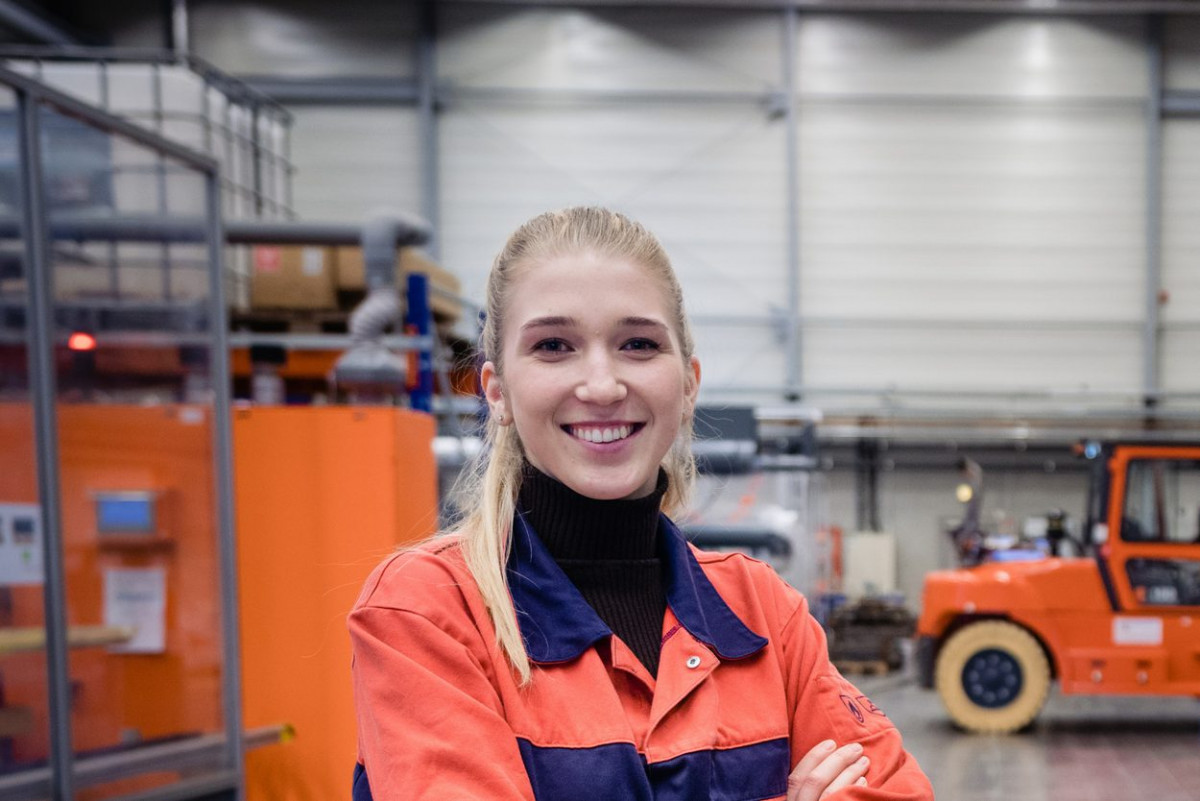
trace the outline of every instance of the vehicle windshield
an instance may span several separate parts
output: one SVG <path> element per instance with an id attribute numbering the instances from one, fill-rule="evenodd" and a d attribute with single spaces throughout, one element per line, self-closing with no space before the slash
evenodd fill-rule
<path id="1" fill-rule="evenodd" d="M 1200 543 L 1200 460 L 1145 459 L 1131 461 L 1128 468 L 1121 536 L 1123 540 L 1137 542 Z"/>

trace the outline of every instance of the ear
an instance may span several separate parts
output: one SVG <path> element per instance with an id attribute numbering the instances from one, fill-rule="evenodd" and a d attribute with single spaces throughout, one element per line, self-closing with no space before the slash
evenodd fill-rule
<path id="1" fill-rule="evenodd" d="M 685 416 L 689 418 L 694 415 L 701 376 L 701 367 L 699 359 L 693 355 L 685 366 Z"/>
<path id="2" fill-rule="evenodd" d="M 480 377 L 480 382 L 492 416 L 502 425 L 506 425 L 512 423 L 512 418 L 508 411 L 506 401 L 503 394 L 503 383 L 493 362 L 487 360 L 481 368 Z"/>

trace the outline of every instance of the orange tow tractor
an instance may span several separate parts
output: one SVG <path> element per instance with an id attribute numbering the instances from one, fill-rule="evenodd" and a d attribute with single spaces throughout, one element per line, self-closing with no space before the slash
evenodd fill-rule
<path id="1" fill-rule="evenodd" d="M 977 494 L 970 485 L 960 488 L 960 499 L 968 503 L 964 524 L 952 533 L 965 561 L 960 569 L 930 573 L 925 582 L 916 651 L 923 685 L 937 689 L 951 718 L 964 729 L 979 732 L 1012 732 L 1030 724 L 1043 706 L 1051 681 L 1057 679 L 1063 694 L 1119 694 L 1200 696 L 1200 445 L 1102 443 L 1086 442 L 1076 449 L 1090 463 L 1092 475 L 1082 539 L 1074 540 L 1052 522 L 1049 541 L 1040 549 L 991 550 L 978 522 Z M 978 468 L 967 472 L 978 484 Z"/>

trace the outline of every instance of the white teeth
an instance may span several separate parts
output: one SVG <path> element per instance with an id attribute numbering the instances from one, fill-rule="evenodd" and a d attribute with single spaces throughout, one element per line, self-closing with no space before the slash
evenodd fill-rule
<path id="1" fill-rule="evenodd" d="M 632 431 L 632 427 L 627 425 L 613 428 L 571 427 L 572 435 L 582 440 L 594 443 L 606 443 L 621 440 L 629 436 Z"/>

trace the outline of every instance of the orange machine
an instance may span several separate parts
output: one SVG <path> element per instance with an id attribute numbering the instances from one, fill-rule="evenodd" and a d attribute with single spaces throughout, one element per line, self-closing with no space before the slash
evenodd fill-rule
<path id="1" fill-rule="evenodd" d="M 398 544 L 431 534 L 436 524 L 435 426 L 431 416 L 394 408 L 322 407 L 266 407 L 235 410 L 234 437 L 244 723 L 247 729 L 291 723 L 295 740 L 247 753 L 247 796 L 253 801 L 319 801 L 348 797 L 356 749 L 346 616 L 368 572 Z M 200 406 L 58 405 L 64 559 L 68 602 L 74 748 L 87 752 L 193 734 L 222 732 L 221 679 L 227 664 L 222 652 L 215 515 L 211 412 Z M 43 612 L 40 560 L 28 576 L 0 577 L 0 770 L 46 759 L 49 745 L 45 653 L 38 648 Z M 31 407 L 27 404 L 0 404 L 0 480 L 0 504 L 11 510 L 37 504 Z M 131 646 L 129 629 L 111 623 L 113 571 L 128 580 L 154 579 L 162 589 L 161 642 Z M 178 777 L 147 775 L 125 781 L 119 789 L 128 793 Z M 0 527 L 0 537 L 30 534 L 8 524 Z M 110 511 L 125 518 L 114 527 L 103 520 Z M 130 509 L 154 510 L 146 520 L 136 520 Z"/>
<path id="2" fill-rule="evenodd" d="M 433 417 L 399 408 L 329 407 L 262 407 L 237 410 L 234 416 L 235 484 L 242 641 L 244 725 L 248 728 L 285 722 L 295 727 L 295 741 L 247 753 L 247 797 L 253 801 L 320 801 L 349 797 L 356 742 L 350 669 L 350 646 L 344 620 L 370 570 L 400 544 L 427 536 L 435 530 L 437 505 Z"/>
<path id="3" fill-rule="evenodd" d="M 1041 710 L 1051 679 L 1057 679 L 1064 694 L 1146 694 L 1200 696 L 1200 446 L 1087 443 L 1080 448 L 1093 470 L 1084 540 L 1074 543 L 1076 556 L 1062 557 L 1026 552 L 985 554 L 981 564 L 927 576 L 918 628 L 918 653 L 924 685 L 937 688 L 953 721 L 973 731 L 1008 732 L 1027 726 Z"/>
<path id="4" fill-rule="evenodd" d="M 182 735 L 220 732 L 222 659 L 216 536 L 214 532 L 211 417 L 205 408 L 185 406 L 107 406 L 59 404 L 58 410 L 63 551 L 67 594 L 74 747 L 80 752 L 146 743 Z M 46 759 L 49 740 L 46 691 L 46 661 L 40 636 L 21 646 L 21 635 L 40 632 L 44 618 L 41 576 L 7 576 L 0 584 L 1 683 L 7 719 L 23 721 L 3 732 L 5 769 Z M 37 504 L 31 406 L 0 403 L 0 491 L 4 504 Z M 161 605 L 159 636 L 133 642 L 129 630 L 108 620 L 124 591 L 109 584 L 116 577 L 137 581 L 149 577 L 157 587 L 141 607 Z M 105 515 L 126 513 L 130 506 L 154 512 L 146 520 L 106 521 Z M 147 785 L 141 781 L 126 785 L 126 790 Z"/>

